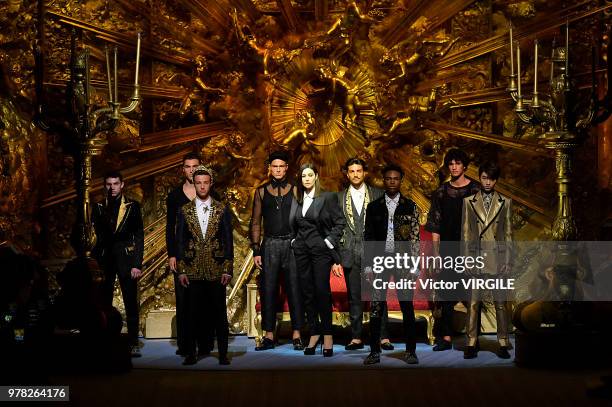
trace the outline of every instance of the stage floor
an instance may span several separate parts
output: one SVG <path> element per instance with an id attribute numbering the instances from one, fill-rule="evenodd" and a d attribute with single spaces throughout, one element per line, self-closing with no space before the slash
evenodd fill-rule
<path id="1" fill-rule="evenodd" d="M 373 366 L 364 366 L 363 361 L 370 351 L 368 346 L 358 351 L 344 351 L 344 345 L 334 344 L 334 357 L 324 359 L 319 349 L 315 356 L 304 356 L 301 351 L 294 351 L 291 344 L 284 343 L 272 350 L 256 352 L 254 339 L 243 336 L 230 337 L 229 349 L 231 361 L 231 366 L 219 366 L 216 348 L 211 355 L 200 359 L 196 365 L 182 366 L 183 358 L 175 355 L 176 345 L 174 340 L 143 340 L 142 357 L 132 359 L 134 369 L 206 370 L 247 370 L 352 369 L 372 369 L 383 368 L 387 369 L 418 368 L 462 368 L 507 367 L 513 366 L 514 351 L 511 350 L 512 359 L 499 359 L 494 353 L 497 348 L 496 335 L 485 335 L 480 338 L 481 350 L 476 359 L 467 360 L 463 359 L 464 338 L 457 338 L 454 342 L 454 349 L 442 352 L 433 352 L 431 346 L 424 343 L 418 343 L 416 352 L 420 362 L 418 365 L 408 365 L 401 360 L 404 348 L 403 344 L 395 343 L 395 350 L 384 352 L 381 358 L 381 363 Z M 510 339 L 514 346 L 514 337 Z"/>

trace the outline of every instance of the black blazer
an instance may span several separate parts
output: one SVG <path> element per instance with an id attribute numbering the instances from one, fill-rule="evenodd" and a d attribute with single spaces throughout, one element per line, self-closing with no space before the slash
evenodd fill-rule
<path id="1" fill-rule="evenodd" d="M 319 196 L 315 198 L 313 202 L 314 216 L 320 236 L 324 239 L 327 239 L 334 247 L 333 254 L 335 263 L 341 263 L 340 250 L 340 242 L 346 222 L 343 214 L 337 200 L 337 194 L 332 192 L 321 192 Z M 290 213 L 290 220 L 293 226 L 293 229 L 297 231 L 297 224 L 296 220 L 297 210 L 302 211 L 302 204 L 293 206 Z"/>
<path id="2" fill-rule="evenodd" d="M 177 218 L 177 232 L 176 236 L 177 246 L 178 273 L 185 273 L 190 279 L 214 281 L 219 280 L 222 274 L 233 275 L 233 261 L 234 255 L 233 250 L 232 217 L 228 206 L 216 200 L 212 199 L 206 235 L 202 234 L 196 210 L 196 199 L 185 205 L 179 210 Z"/>
<path id="3" fill-rule="evenodd" d="M 91 255 L 102 265 L 107 264 L 110 260 L 117 265 L 133 268 L 142 269 L 144 246 L 144 231 L 140 205 L 137 201 L 130 199 L 123 195 L 121 200 L 116 229 L 112 230 L 105 200 L 94 205 L 92 209 L 92 221 L 96 235 L 96 244 Z"/>
<path id="4" fill-rule="evenodd" d="M 399 202 L 394 214 L 394 241 L 419 241 L 420 234 L 419 217 L 419 212 L 416 204 L 410 199 L 400 195 Z M 382 196 L 368 205 L 366 212 L 366 218 L 364 236 L 364 240 L 369 241 L 386 241 L 388 222 L 388 211 L 385 199 L 386 193 Z"/>

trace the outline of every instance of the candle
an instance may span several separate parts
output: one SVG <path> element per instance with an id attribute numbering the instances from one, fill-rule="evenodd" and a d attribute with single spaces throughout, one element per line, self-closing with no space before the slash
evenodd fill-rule
<path id="1" fill-rule="evenodd" d="M 137 42 L 136 59 L 136 64 L 135 81 L 134 86 L 138 86 L 139 66 L 140 53 L 141 41 L 141 34 L 139 31 L 138 36 Z"/>
<path id="2" fill-rule="evenodd" d="M 118 103 L 118 71 L 118 49 L 116 45 L 114 48 L 114 101 Z"/>
<path id="3" fill-rule="evenodd" d="M 517 79 L 518 97 L 521 98 L 521 68 L 520 49 L 520 43 L 517 43 Z"/>
<path id="4" fill-rule="evenodd" d="M 87 107 L 89 104 L 89 89 L 90 85 L 89 64 L 89 50 L 87 47 L 84 52 L 85 54 L 85 87 L 84 91 L 85 95 L 85 103 Z"/>
<path id="5" fill-rule="evenodd" d="M 538 71 L 538 41 L 537 38 L 534 42 L 535 46 L 534 53 L 534 89 L 532 93 L 537 94 Z"/>
<path id="6" fill-rule="evenodd" d="M 513 33 L 512 24 L 510 23 L 509 33 L 510 37 L 510 54 L 511 72 L 511 76 L 515 75 L 514 74 L 514 61 L 513 38 Z"/>
<path id="7" fill-rule="evenodd" d="M 595 46 L 592 46 L 592 65 L 591 69 L 592 79 L 592 91 L 595 95 L 597 87 L 596 72 L 597 59 L 596 54 L 596 50 Z"/>
<path id="8" fill-rule="evenodd" d="M 569 74 L 569 20 L 566 24 L 566 40 L 565 55 L 565 70 L 566 78 Z"/>
<path id="9" fill-rule="evenodd" d="M 109 48 L 107 44 L 105 47 L 106 65 L 107 75 L 107 79 L 109 98 L 109 103 L 113 103 L 112 85 L 111 74 L 110 63 Z"/>
<path id="10" fill-rule="evenodd" d="M 554 62 L 555 48 L 556 38 L 553 38 L 552 45 L 551 56 L 550 67 L 551 65 L 550 72 L 550 82 L 551 86 L 552 86 L 554 74 Z"/>

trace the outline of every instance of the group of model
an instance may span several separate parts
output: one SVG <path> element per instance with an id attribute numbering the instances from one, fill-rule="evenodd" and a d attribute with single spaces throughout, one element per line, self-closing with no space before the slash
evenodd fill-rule
<path id="1" fill-rule="evenodd" d="M 325 192 L 320 188 L 318 169 L 312 164 L 304 164 L 299 168 L 296 185 L 287 180 L 289 157 L 286 152 L 276 151 L 268 157 L 270 180 L 255 190 L 249 234 L 255 266 L 261 270 L 259 283 L 262 324 L 265 334 L 255 351 L 273 349 L 280 280 L 283 281 L 291 318 L 293 348 L 313 356 L 319 344 L 325 357 L 333 356 L 331 274 L 345 279 L 348 293 L 352 337 L 345 350 L 364 349 L 362 336 L 363 304 L 361 292 L 363 241 L 385 242 L 385 251 L 393 253 L 396 241 L 420 241 L 419 210 L 414 202 L 400 193 L 404 172 L 398 165 L 387 165 L 382 172 L 384 191 L 366 184 L 367 164 L 359 158 L 350 158 L 343 167 L 350 185 L 340 192 Z M 185 357 L 183 364 L 197 364 L 198 357 L 211 354 L 216 336 L 220 364 L 228 364 L 228 326 L 225 289 L 233 274 L 232 212 L 215 196 L 213 171 L 202 164 L 196 154 L 187 154 L 183 160 L 184 183 L 168 194 L 166 238 L 169 266 L 175 276 L 177 336 L 177 354 Z M 435 242 L 484 241 L 511 240 L 511 200 L 493 190 L 501 171 L 496 163 L 488 162 L 479 167 L 480 185 L 464 176 L 470 159 L 460 149 L 451 149 L 445 156 L 444 163 L 452 178 L 434 192 L 425 230 L 431 232 L 435 250 L 441 250 Z M 137 280 L 141 276 L 144 240 L 143 225 L 139 204 L 123 195 L 124 182 L 119 172 L 105 174 L 106 199 L 94 206 L 92 217 L 98 239 L 93 253 L 105 270 L 106 300 L 111 304 L 115 278 L 119 276 L 133 356 L 139 356 Z M 386 292 L 378 289 L 373 294 L 370 306 L 370 352 L 363 363 L 372 364 L 380 362 L 381 350 L 393 350 L 388 334 Z M 437 305 L 441 311 L 434 328 L 437 339 L 433 351 L 452 350 L 452 313 L 456 300 L 446 299 L 441 291 L 437 296 Z M 417 364 L 414 308 L 410 297 L 398 302 L 402 312 L 406 363 Z M 473 291 L 468 305 L 467 342 L 464 358 L 477 357 L 481 292 Z M 497 295 L 495 302 L 500 357 L 509 358 L 508 325 L 505 299 Z M 483 271 L 492 274 L 507 272 L 508 264 L 503 262 L 499 268 Z M 453 278 L 454 270 L 441 270 L 441 278 Z M 307 343 L 302 342 L 301 333 L 306 326 L 310 335 Z M 435 253 L 443 256 L 460 253 Z"/>

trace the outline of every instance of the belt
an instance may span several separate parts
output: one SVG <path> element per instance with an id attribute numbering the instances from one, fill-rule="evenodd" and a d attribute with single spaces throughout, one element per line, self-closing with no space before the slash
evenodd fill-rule
<path id="1" fill-rule="evenodd" d="M 290 234 L 286 235 L 275 235 L 277 236 L 269 235 L 264 235 L 264 238 L 267 239 L 278 239 L 282 240 L 291 239 L 295 237 L 293 234 Z"/>

